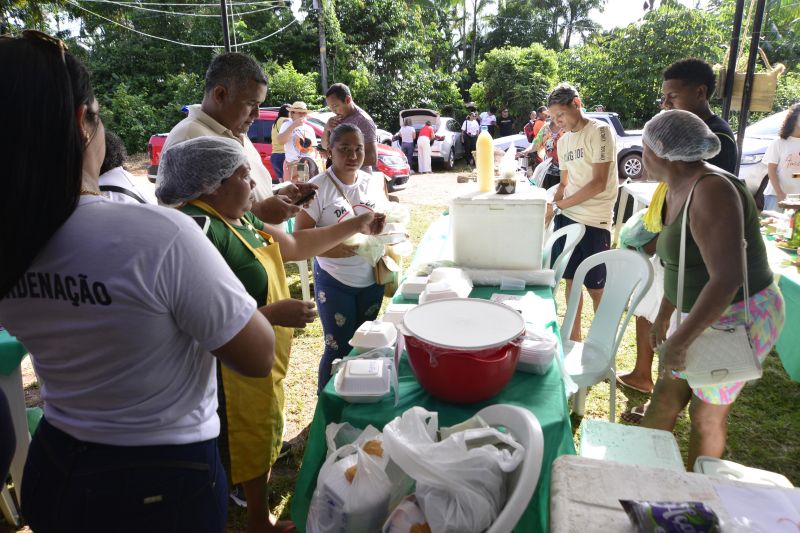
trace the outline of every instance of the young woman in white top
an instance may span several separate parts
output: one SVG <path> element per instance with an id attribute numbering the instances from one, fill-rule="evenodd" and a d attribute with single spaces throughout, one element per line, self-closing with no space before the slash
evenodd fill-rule
<path id="1" fill-rule="evenodd" d="M 44 401 L 44 416 L 30 445 L 22 485 L 22 512 L 36 533 L 85 531 L 87 527 L 100 531 L 176 531 L 223 532 L 227 517 L 225 476 L 215 442 L 219 431 L 213 355 L 231 368 L 247 376 L 268 376 L 273 363 L 274 335 L 271 326 L 213 246 L 191 219 L 176 211 L 154 206 L 113 203 L 101 196 L 97 179 L 105 151 L 104 130 L 86 70 L 56 38 L 27 30 L 18 38 L 0 38 L 0 72 L 14 72 L 14 84 L 0 84 L 0 98 L 14 104 L 3 109 L 4 124 L 15 124 L 15 143 L 0 145 L 0 155 L 6 163 L 0 221 L 5 231 L 0 238 L 0 321 L 32 354 Z"/>
<path id="2" fill-rule="evenodd" d="M 778 202 L 783 201 L 787 194 L 800 193 L 800 104 L 795 104 L 790 107 L 780 131 L 779 139 L 775 140 L 768 148 L 763 159 L 768 168 L 769 183 L 764 192 L 764 210 L 778 210 Z"/>
<path id="3" fill-rule="evenodd" d="M 414 148 L 415 144 L 416 132 L 415 128 L 412 126 L 412 122 L 410 118 L 406 118 L 403 125 L 400 129 L 397 135 L 400 137 L 401 148 L 408 160 L 409 166 L 413 166 Z"/>
<path id="4" fill-rule="evenodd" d="M 322 390 L 330 378 L 332 361 L 348 354 L 350 350 L 349 342 L 355 331 L 364 321 L 373 320 L 377 317 L 383 298 L 384 286 L 376 283 L 371 265 L 363 257 L 356 255 L 353 247 L 342 244 L 315 258 L 314 264 L 315 296 L 319 315 L 323 325 L 325 348 L 319 367 L 318 389 Z M 370 175 L 360 170 L 364 157 L 364 142 L 362 133 L 355 125 L 343 124 L 332 131 L 329 143 L 332 165 L 326 172 L 315 177 L 310 181 L 319 187 L 316 199 L 297 215 L 295 228 L 299 230 L 336 224 L 355 215 L 373 210 L 383 202 L 387 201 L 381 188 L 370 188 Z"/>

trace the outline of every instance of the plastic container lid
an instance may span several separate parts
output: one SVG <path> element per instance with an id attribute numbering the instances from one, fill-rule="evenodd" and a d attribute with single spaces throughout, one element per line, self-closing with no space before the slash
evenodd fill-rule
<path id="1" fill-rule="evenodd" d="M 355 348 L 363 350 L 391 346 L 395 343 L 397 336 L 397 331 L 395 326 L 391 323 L 380 321 L 365 321 L 355 332 L 353 337 L 348 343 Z"/>
<path id="2" fill-rule="evenodd" d="M 410 276 L 404 280 L 400 287 L 400 291 L 403 296 L 413 298 L 419 296 L 423 291 L 428 282 L 428 276 Z"/>
<path id="3" fill-rule="evenodd" d="M 436 300 L 459 298 L 467 298 L 472 290 L 472 285 L 463 280 L 452 279 L 438 282 L 429 282 L 425 289 L 419 297 L 420 304 Z"/>
<path id="4" fill-rule="evenodd" d="M 438 347 L 471 350 L 478 350 L 502 346 L 521 335 L 525 329 L 524 319 L 517 312 L 507 306 L 486 300 L 465 298 L 433 301 L 417 306 L 406 313 L 403 322 L 405 328 L 409 334 L 427 343 Z"/>

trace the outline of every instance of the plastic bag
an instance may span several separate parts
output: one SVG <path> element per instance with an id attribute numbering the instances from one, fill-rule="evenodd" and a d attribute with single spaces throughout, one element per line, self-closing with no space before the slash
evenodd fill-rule
<path id="1" fill-rule="evenodd" d="M 472 429 L 454 434 L 437 443 L 438 415 L 419 407 L 413 407 L 385 426 L 383 435 L 385 448 L 393 462 L 416 481 L 416 497 L 433 532 L 477 533 L 486 529 L 493 523 L 506 501 L 506 474 L 517 468 L 523 459 L 524 448 L 508 435 L 493 428 Z M 486 440 L 500 444 L 482 444 Z"/>
<path id="2" fill-rule="evenodd" d="M 620 247 L 633 248 L 640 251 L 643 247 L 658 235 L 645 229 L 643 218 L 648 209 L 644 209 L 632 214 L 630 218 L 624 224 L 620 232 Z"/>
<path id="3" fill-rule="evenodd" d="M 511 144 L 502 157 L 499 164 L 499 173 L 501 178 L 515 178 L 516 176 L 517 165 L 516 154 L 516 147 L 512 142 Z"/>
<path id="4" fill-rule="evenodd" d="M 388 455 L 384 448 L 381 433 L 374 427 L 368 426 L 353 443 L 342 446 L 328 456 L 319 473 L 315 490 L 311 501 L 306 526 L 308 533 L 362 533 L 379 532 L 390 511 L 389 504 L 393 486 L 385 470 L 388 463 Z M 337 425 L 325 431 L 329 447 L 335 443 L 339 434 L 344 430 L 352 436 L 352 426 Z"/>

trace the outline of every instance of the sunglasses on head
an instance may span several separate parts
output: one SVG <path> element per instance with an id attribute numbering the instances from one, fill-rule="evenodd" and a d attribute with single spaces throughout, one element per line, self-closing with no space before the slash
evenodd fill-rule
<path id="1" fill-rule="evenodd" d="M 3 39 L 27 39 L 47 43 L 57 48 L 60 54 L 62 61 L 65 61 L 65 52 L 68 51 L 68 47 L 64 41 L 40 31 L 31 29 L 24 29 L 18 36 L 6 35 L 0 36 Z"/>

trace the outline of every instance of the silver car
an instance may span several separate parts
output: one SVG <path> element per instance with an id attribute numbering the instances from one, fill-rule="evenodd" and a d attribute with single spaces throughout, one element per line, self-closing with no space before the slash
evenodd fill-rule
<path id="1" fill-rule="evenodd" d="M 453 118 L 440 116 L 436 111 L 429 109 L 410 109 L 399 112 L 399 123 L 401 128 L 406 118 L 410 118 L 413 126 L 417 132 L 422 128 L 427 120 L 431 120 L 435 135 L 431 147 L 431 162 L 441 162 L 446 170 L 452 169 L 456 160 L 464 157 L 464 147 L 461 141 L 461 131 L 460 124 Z M 400 142 L 394 141 L 392 145 L 400 149 Z M 414 159 L 416 160 L 417 150 L 415 146 Z"/>

